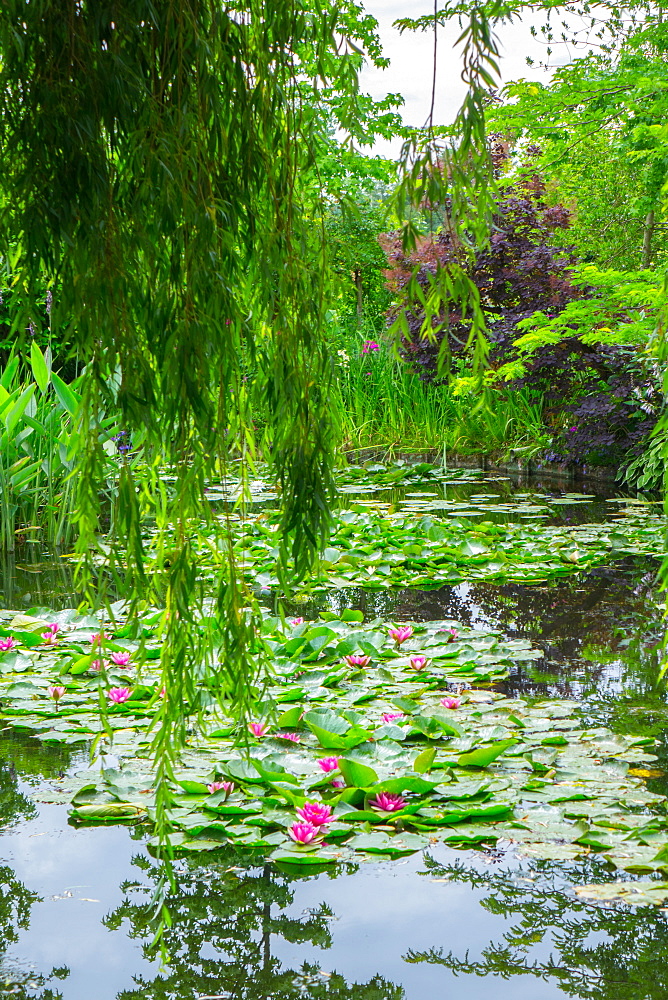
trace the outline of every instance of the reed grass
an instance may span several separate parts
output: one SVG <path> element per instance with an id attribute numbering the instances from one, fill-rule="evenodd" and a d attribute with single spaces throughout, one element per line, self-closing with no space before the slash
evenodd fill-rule
<path id="1" fill-rule="evenodd" d="M 77 431 L 74 419 L 80 398 L 78 391 L 83 375 L 68 386 L 51 368 L 50 351 L 43 353 L 33 342 L 29 365 L 17 356 L 11 357 L 0 376 L 0 549 L 13 553 L 19 539 L 41 538 L 56 546 L 69 543 L 74 532 L 75 494 L 74 470 L 78 445 Z M 113 420 L 101 420 L 100 425 L 103 432 L 113 424 Z"/>
<path id="2" fill-rule="evenodd" d="M 542 403 L 526 390 L 485 390 L 477 394 L 470 393 L 459 395 L 449 386 L 423 383 L 401 360 L 392 357 L 385 345 L 364 355 L 356 344 L 340 356 L 339 376 L 333 392 L 334 404 L 339 411 L 345 447 L 350 450 L 379 446 L 389 451 L 429 449 L 445 450 L 453 454 L 468 455 L 481 453 L 506 457 L 512 453 L 527 459 L 548 446 L 550 440 L 542 418 Z"/>

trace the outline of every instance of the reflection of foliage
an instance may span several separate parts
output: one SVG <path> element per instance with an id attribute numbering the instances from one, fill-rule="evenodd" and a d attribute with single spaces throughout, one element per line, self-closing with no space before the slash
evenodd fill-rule
<path id="1" fill-rule="evenodd" d="M 35 804 L 17 788 L 17 774 L 13 764 L 2 761 L 0 765 L 0 828 L 23 819 L 30 819 L 36 812 Z"/>
<path id="2" fill-rule="evenodd" d="M 72 762 L 73 751 L 65 745 L 47 745 L 32 737 L 13 733 L 0 733 L 0 759 L 6 762 L 8 767 L 12 768 L 23 776 L 38 776 L 42 779 L 58 778 L 65 772 Z M 0 790 L 4 789 L 0 782 Z"/>
<path id="3" fill-rule="evenodd" d="M 332 944 L 328 923 L 333 914 L 325 904 L 301 917 L 271 913 L 273 904 L 285 911 L 292 901 L 291 878 L 270 865 L 248 869 L 236 854 L 206 866 L 183 862 L 175 872 L 175 884 L 167 900 L 172 922 L 163 939 L 169 956 L 169 969 L 150 982 L 138 978 L 136 991 L 120 993 L 118 1000 L 189 1000 L 200 995 L 229 995 L 241 1000 L 299 1000 L 401 1000 L 404 991 L 377 976 L 367 984 L 350 986 L 338 974 L 322 977 L 318 967 L 306 964 L 298 971 L 282 968 L 280 961 L 271 955 L 271 937 L 275 934 L 292 943 L 306 942 L 326 950 Z M 128 920 L 131 937 L 145 940 L 144 953 L 151 955 L 151 913 L 144 901 L 133 902 L 128 898 L 104 922 L 113 931 Z M 140 858 L 134 860 L 156 884 L 161 878 L 161 869 Z M 151 893 L 151 888 L 134 882 L 124 885 L 126 891 Z"/>
<path id="4" fill-rule="evenodd" d="M 7 866 L 0 866 L 0 942 L 3 950 L 17 941 L 19 930 L 28 928 L 31 907 L 39 898 L 38 894 L 30 891 L 16 878 L 12 869 Z"/>
<path id="5" fill-rule="evenodd" d="M 17 540 L 18 551 L 14 553 L 0 552 L 0 606 L 4 608 L 23 608 L 27 597 L 31 604 L 58 609 L 77 605 L 81 599 L 74 585 L 73 578 L 73 567 L 56 552 L 41 544 L 39 548 L 29 543 L 21 544 L 20 536 Z"/>
<path id="6" fill-rule="evenodd" d="M 458 587 L 447 587 L 427 593 L 408 590 L 392 595 L 394 604 L 385 610 L 402 618 L 421 620 L 453 618 L 468 627 L 482 621 L 512 638 L 529 639 L 544 650 L 544 659 L 512 667 L 506 686 L 510 697 L 521 697 L 527 694 L 570 696 L 576 693 L 602 700 L 605 665 L 614 661 L 621 664 L 621 685 L 629 695 L 658 707 L 664 705 L 663 688 L 658 686 L 659 662 L 657 647 L 662 631 L 653 564 L 643 560 L 626 560 L 597 568 L 572 579 L 532 585 L 511 582 L 499 585 L 475 582 L 466 585 L 465 592 Z"/>
<path id="7" fill-rule="evenodd" d="M 63 995 L 48 988 L 43 989 L 47 977 L 20 970 L 15 970 L 5 965 L 4 957 L 6 950 L 18 941 L 20 931 L 29 928 L 31 906 L 40 900 L 38 894 L 30 890 L 17 879 L 12 869 L 7 866 L 0 866 L 0 995 L 22 1000 L 57 1000 Z M 52 970 L 52 975 L 62 978 L 70 972 L 65 969 Z M 44 990 L 40 994 L 35 993 L 40 989 Z M 0 782 L 2 782 L 2 771 L 0 771 Z"/>
<path id="8" fill-rule="evenodd" d="M 427 952 L 409 952 L 405 958 L 407 962 L 443 965 L 456 973 L 480 976 L 493 975 L 504 977 L 527 975 L 546 982 L 555 982 L 566 995 L 585 1000 L 662 1000 L 668 994 L 668 920 L 664 912 L 649 908 L 607 908 L 592 906 L 569 895 L 563 865 L 540 861 L 528 871 L 489 873 L 458 866 L 441 866 L 427 855 L 424 860 L 430 877 L 446 878 L 484 889 L 486 893 L 480 904 L 487 911 L 504 918 L 510 925 L 501 942 L 486 947 L 478 960 L 433 949 Z M 598 864 L 584 861 L 568 872 L 578 885 L 593 879 L 599 882 L 613 881 L 615 876 Z M 543 947 L 536 959 L 530 953 L 536 945 L 547 945 L 552 949 L 546 959 Z"/>
<path id="9" fill-rule="evenodd" d="M 44 976 L 12 970 L 4 966 L 4 952 L 18 941 L 20 931 L 29 928 L 31 906 L 40 899 L 38 893 L 32 891 L 16 878 L 14 871 L 8 866 L 0 866 L 0 995 L 14 997 L 18 1000 L 56 1000 L 63 995 L 46 988 L 37 998 L 36 990 L 44 987 L 46 980 Z M 20 741 L 3 733 L 0 737 L 0 751 L 4 759 L 0 763 L 0 828 L 22 820 L 30 820 L 36 813 L 36 807 L 33 801 L 17 788 L 18 771 L 15 764 L 19 764 L 21 772 L 54 769 L 54 753 L 35 741 Z M 62 978 L 69 970 L 53 970 L 52 975 Z M 46 764 L 49 756 L 51 768 Z"/>

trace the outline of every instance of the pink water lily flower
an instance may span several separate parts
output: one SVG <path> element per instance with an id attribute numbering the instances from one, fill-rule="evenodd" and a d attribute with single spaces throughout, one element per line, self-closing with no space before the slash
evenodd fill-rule
<path id="1" fill-rule="evenodd" d="M 460 707 L 461 701 L 459 697 L 449 695 L 442 698 L 440 703 L 443 707 L 454 710 Z"/>
<path id="2" fill-rule="evenodd" d="M 332 772 L 338 769 L 340 757 L 332 756 L 319 759 L 317 762 L 322 771 L 327 773 Z"/>
<path id="3" fill-rule="evenodd" d="M 277 735 L 277 738 L 287 740 L 294 743 L 299 743 L 301 739 L 300 734 L 292 732 L 282 733 Z"/>
<path id="4" fill-rule="evenodd" d="M 110 701 L 114 704 L 122 704 L 128 701 L 131 693 L 130 688 L 124 687 L 119 687 L 117 688 L 113 688 L 108 691 L 107 695 Z"/>
<path id="5" fill-rule="evenodd" d="M 383 713 L 381 717 L 383 723 L 389 723 L 397 719 L 404 717 L 404 713 L 400 711 L 395 713 Z"/>
<path id="6" fill-rule="evenodd" d="M 258 722 L 251 722 L 248 727 L 250 732 L 256 737 L 259 738 L 263 737 L 267 731 L 268 727 L 266 723 Z"/>
<path id="7" fill-rule="evenodd" d="M 111 662 L 120 667 L 126 667 L 130 666 L 131 654 L 128 652 L 112 652 L 110 655 Z"/>
<path id="8" fill-rule="evenodd" d="M 424 669 L 428 664 L 429 660 L 426 656 L 422 655 L 412 655 L 409 660 L 409 664 L 413 669 L 418 670 Z"/>
<path id="9" fill-rule="evenodd" d="M 288 828 L 288 834 L 296 843 L 305 845 L 310 843 L 316 839 L 319 835 L 320 831 L 319 827 L 309 822 L 295 822 L 292 826 Z"/>
<path id="10" fill-rule="evenodd" d="M 103 665 L 103 661 L 100 659 L 94 659 L 90 665 L 89 670 L 96 673 L 101 672 Z"/>
<path id="11" fill-rule="evenodd" d="M 324 826 L 332 821 L 332 810 L 330 806 L 317 802 L 306 802 L 303 807 L 296 808 L 297 815 L 304 821 L 316 827 Z"/>
<path id="12" fill-rule="evenodd" d="M 345 786 L 345 782 L 339 779 L 336 779 L 331 781 L 331 786 L 335 788 L 344 788 Z"/>
<path id="13" fill-rule="evenodd" d="M 304 618 L 302 617 L 296 617 L 294 618 L 289 620 L 289 624 L 295 627 L 304 623 Z"/>
<path id="14" fill-rule="evenodd" d="M 40 635 L 44 644 L 55 644 L 57 641 L 57 634 L 60 629 L 60 625 L 55 622 L 48 626 L 47 630 Z"/>
<path id="15" fill-rule="evenodd" d="M 47 688 L 47 693 L 54 701 L 57 705 L 60 699 L 65 695 L 66 689 L 64 686 L 52 685 Z"/>
<path id="16" fill-rule="evenodd" d="M 450 643 L 456 641 L 459 637 L 458 631 L 454 628 L 450 628 L 448 629 L 439 630 L 438 634 L 443 634 L 447 636 L 446 643 Z"/>
<path id="17" fill-rule="evenodd" d="M 398 811 L 405 806 L 405 799 L 400 795 L 389 793 L 379 793 L 374 800 L 369 800 L 369 805 L 373 808 L 387 812 L 393 812 Z"/>
<path id="18" fill-rule="evenodd" d="M 390 627 L 388 630 L 389 637 L 394 640 L 397 646 L 398 646 L 408 639 L 412 637 L 414 631 L 411 626 L 399 626 L 397 627 Z"/>
<path id="19" fill-rule="evenodd" d="M 352 667 L 367 667 L 371 661 L 370 656 L 362 654 L 351 654 L 344 656 L 344 659 L 347 664 Z"/>
<path id="20" fill-rule="evenodd" d="M 0 651 L 8 651 L 15 647 L 17 641 L 12 637 L 4 637 L 0 639 Z"/>
<path id="21" fill-rule="evenodd" d="M 111 640 L 111 635 L 105 631 L 101 631 L 103 632 L 91 634 L 90 639 L 91 645 L 100 644 L 107 641 Z"/>
<path id="22" fill-rule="evenodd" d="M 207 791 L 211 794 L 222 790 L 226 792 L 226 798 L 234 789 L 234 783 L 227 781 L 215 781 L 207 785 Z"/>

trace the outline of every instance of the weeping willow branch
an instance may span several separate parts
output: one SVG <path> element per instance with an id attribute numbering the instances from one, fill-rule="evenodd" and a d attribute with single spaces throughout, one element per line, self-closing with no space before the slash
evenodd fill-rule
<path id="1" fill-rule="evenodd" d="M 508 15 L 507 4 L 493 3 L 467 6 L 467 21 L 457 41 L 462 49 L 462 78 L 468 90 L 452 128 L 435 130 L 430 116 L 429 127 L 422 133 L 415 133 L 404 145 L 401 156 L 402 179 L 394 195 L 395 213 L 406 220 L 403 227 L 403 247 L 405 254 L 414 250 L 420 237 L 419 218 L 437 206 L 446 207 L 446 223 L 459 250 L 459 261 L 437 268 L 433 274 L 420 273 L 417 266 L 404 289 L 408 310 L 417 303 L 425 314 L 419 337 L 434 342 L 447 326 L 449 311 L 454 306 L 472 323 L 468 346 L 474 345 L 474 367 L 481 369 L 488 351 L 487 330 L 478 290 L 467 272 L 475 250 L 488 243 L 495 200 L 495 184 L 485 128 L 485 105 L 499 77 L 498 44 L 494 31 L 496 21 Z M 402 19 L 396 23 L 402 30 L 428 28 L 435 31 L 446 15 L 441 11 L 417 21 Z M 392 328 L 397 339 L 409 336 L 406 314 L 402 310 Z M 449 341 L 447 335 L 442 341 L 439 356 L 439 367 L 447 366 Z"/>
<path id="2" fill-rule="evenodd" d="M 327 117 L 300 106 L 304 69 L 354 102 L 356 77 L 335 39 L 337 10 L 318 3 L 245 0 L 225 6 L 211 0 L 114 0 L 106 5 L 66 0 L 9 0 L 0 16 L 0 170 L 4 192 L 0 231 L 3 248 L 20 247 L 16 269 L 29 294 L 38 295 L 44 269 L 61 288 L 52 319 L 71 323 L 88 376 L 79 419 L 78 500 L 80 579 L 98 605 L 105 597 L 98 562 L 106 561 L 106 578 L 128 596 L 130 612 L 145 601 L 162 607 L 164 696 L 154 742 L 158 788 L 158 834 L 167 830 L 168 786 L 203 687 L 244 715 L 262 675 L 264 659 L 256 605 L 234 560 L 230 521 L 215 517 L 202 497 L 207 478 L 226 476 L 230 462 L 240 460 L 243 480 L 261 447 L 280 484 L 284 513 L 279 544 L 284 583 L 307 574 L 328 535 L 335 433 L 328 403 L 330 369 L 323 326 L 327 297 L 324 245 L 311 235 L 322 210 L 313 168 Z M 102 446 L 96 420 L 102 410 L 119 412 L 119 429 L 142 434 L 146 465 L 138 470 L 127 463 L 119 471 L 113 534 L 100 541 Z M 196 532 L 210 533 L 223 556 L 216 597 L 211 605 L 197 573 Z M 146 522 L 154 523 L 151 570 L 147 568 Z M 246 384 L 253 367 L 254 391 Z"/>

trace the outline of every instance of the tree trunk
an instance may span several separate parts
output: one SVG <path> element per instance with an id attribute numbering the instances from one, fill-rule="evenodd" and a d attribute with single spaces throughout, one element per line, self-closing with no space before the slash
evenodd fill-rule
<path id="1" fill-rule="evenodd" d="M 653 209 L 648 212 L 646 219 L 645 217 L 643 236 L 642 263 L 642 268 L 650 268 L 651 246 L 655 225 L 655 214 Z"/>
<path id="2" fill-rule="evenodd" d="M 354 278 L 356 290 L 357 304 L 357 312 L 358 322 L 361 322 L 363 311 L 363 298 L 362 275 L 361 269 L 355 269 L 354 274 Z"/>

